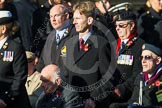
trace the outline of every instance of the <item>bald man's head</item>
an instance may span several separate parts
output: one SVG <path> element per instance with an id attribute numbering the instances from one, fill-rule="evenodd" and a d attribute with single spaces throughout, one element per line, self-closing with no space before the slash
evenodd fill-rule
<path id="1" fill-rule="evenodd" d="M 41 76 L 53 82 L 53 80 L 57 80 L 54 78 L 59 77 L 59 73 L 60 71 L 59 67 L 53 64 L 49 64 L 51 65 L 48 65 L 42 69 L 41 74 Z"/>
<path id="2" fill-rule="evenodd" d="M 42 80 L 42 86 L 46 94 L 50 94 L 51 93 L 56 89 L 57 89 L 57 88 L 61 83 L 60 73 L 60 69 L 58 68 L 59 67 L 53 64 L 49 64 L 51 65 L 48 65 L 42 69 L 41 73 L 41 77 L 40 80 Z"/>
<path id="3" fill-rule="evenodd" d="M 50 11 L 50 20 L 52 27 L 56 30 L 62 30 L 68 23 L 69 25 L 69 11 L 67 7 L 61 4 L 60 4 L 53 6 Z"/>

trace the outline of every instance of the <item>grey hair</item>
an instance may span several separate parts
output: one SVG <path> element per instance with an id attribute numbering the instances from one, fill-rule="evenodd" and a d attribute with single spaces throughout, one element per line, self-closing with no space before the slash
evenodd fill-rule
<path id="1" fill-rule="evenodd" d="M 52 81 L 55 85 L 56 81 L 56 79 L 60 78 L 60 69 L 57 69 L 57 70 L 53 72 L 53 76 L 52 79 L 53 77 Z"/>

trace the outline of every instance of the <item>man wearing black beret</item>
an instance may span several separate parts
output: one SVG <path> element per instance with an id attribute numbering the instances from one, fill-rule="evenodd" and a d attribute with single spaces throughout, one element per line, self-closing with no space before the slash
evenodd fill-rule
<path id="1" fill-rule="evenodd" d="M 13 40 L 11 39 L 11 35 L 13 24 L 12 15 L 10 11 L 2 11 L 1 9 L 0 14 L 0 108 L 30 108 L 30 105 L 29 101 L 25 87 L 25 84 L 27 76 L 27 61 L 25 53 L 21 44 L 17 43 Z"/>
<path id="2" fill-rule="evenodd" d="M 162 98 L 161 100 L 162 90 L 161 92 L 162 86 L 162 50 L 159 48 L 153 45 L 149 44 L 144 44 L 142 47 L 141 61 L 142 65 L 142 72 L 137 76 L 133 85 L 134 87 L 133 93 L 131 99 L 126 103 L 115 103 L 111 105 L 111 108 L 156 108 L 154 107 L 159 108 L 161 105 L 162 107 Z M 127 107 L 128 106 L 130 107 Z"/>

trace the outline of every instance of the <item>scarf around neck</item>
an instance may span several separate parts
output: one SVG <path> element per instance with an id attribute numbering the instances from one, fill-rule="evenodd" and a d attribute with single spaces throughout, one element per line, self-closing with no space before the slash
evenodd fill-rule
<path id="1" fill-rule="evenodd" d="M 119 37 L 117 41 L 116 51 L 116 55 L 118 55 L 121 44 L 121 39 Z M 135 31 L 132 32 L 128 37 L 128 43 L 129 41 L 129 40 L 133 38 L 137 33 L 136 29 Z"/>

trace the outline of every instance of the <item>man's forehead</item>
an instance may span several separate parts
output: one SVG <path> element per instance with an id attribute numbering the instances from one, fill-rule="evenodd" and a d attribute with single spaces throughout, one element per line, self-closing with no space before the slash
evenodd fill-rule
<path id="1" fill-rule="evenodd" d="M 151 55 L 155 55 L 152 51 L 148 50 L 143 50 L 142 52 L 142 56 L 144 54 Z"/>
<path id="2" fill-rule="evenodd" d="M 84 17 L 85 16 L 82 12 L 81 14 L 79 9 L 77 9 L 74 11 L 74 15 L 72 16 L 78 17 L 76 16 L 80 16 Z"/>
<path id="3" fill-rule="evenodd" d="M 54 8 L 56 7 L 53 8 L 50 10 L 50 14 L 57 14 L 62 13 L 62 9 L 58 7 Z"/>
<path id="4" fill-rule="evenodd" d="M 58 12 L 62 11 L 64 11 L 62 10 L 66 8 L 64 5 L 60 4 L 53 6 L 50 11 L 51 12 L 57 12 L 60 11 Z"/>

